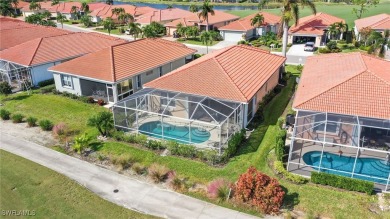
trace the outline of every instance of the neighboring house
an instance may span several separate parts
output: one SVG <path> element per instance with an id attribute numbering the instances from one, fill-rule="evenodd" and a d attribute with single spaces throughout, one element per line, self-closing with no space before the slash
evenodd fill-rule
<path id="1" fill-rule="evenodd" d="M 12 85 L 21 88 L 26 81 L 30 81 L 33 85 L 37 85 L 40 81 L 51 79 L 53 78 L 53 74 L 47 70 L 50 67 L 62 63 L 74 58 L 117 44 L 122 43 L 127 41 L 95 33 L 82 33 L 76 32 L 57 36 L 36 38 L 7 49 L 0 51 L 0 68 L 1 80 L 6 81 Z M 33 28 L 26 28 L 33 30 Z"/>
<path id="2" fill-rule="evenodd" d="M 329 26 L 337 22 L 341 22 L 345 23 L 345 20 L 319 11 L 317 14 L 304 17 L 299 19 L 298 25 L 294 25 L 290 27 L 289 32 L 288 39 L 288 43 L 296 44 L 308 42 L 315 42 L 315 47 L 324 46 L 327 42 L 328 35 L 327 32 Z"/>
<path id="3" fill-rule="evenodd" d="M 114 103 L 128 96 L 141 89 L 143 84 L 155 79 L 183 65 L 188 61 L 192 60 L 192 56 L 196 51 L 181 44 L 160 39 L 142 39 L 113 46 L 84 56 L 59 65 L 54 66 L 49 69 L 54 75 L 56 89 L 62 92 L 66 91 L 74 94 L 86 96 L 91 96 L 97 99 L 103 99 L 107 102 Z"/>
<path id="4" fill-rule="evenodd" d="M 360 53 L 350 53 L 346 54 L 331 54 L 308 57 L 303 70 L 293 104 L 293 109 L 297 111 L 291 142 L 288 164 L 288 171 L 305 176 L 310 176 L 310 172 L 315 171 L 325 172 L 375 182 L 377 187 L 387 191 L 390 170 L 388 165 L 390 161 L 389 155 L 390 141 L 390 62 L 375 57 Z"/>
<path id="5" fill-rule="evenodd" d="M 99 22 L 109 17 L 115 20 L 117 20 L 117 15 L 116 15 L 112 13 L 112 9 L 117 8 L 122 8 L 126 11 L 125 12 L 130 14 L 135 18 L 143 15 L 144 14 L 148 13 L 156 9 L 150 7 L 144 6 L 146 7 L 139 7 L 127 4 L 123 5 L 106 5 L 102 7 L 96 9 L 88 15 L 92 16 L 92 21 L 95 22 Z"/>
<path id="6" fill-rule="evenodd" d="M 168 36 L 172 36 L 175 34 L 173 33 L 177 31 L 177 26 L 180 22 L 181 23 L 183 27 L 189 27 L 196 26 L 195 22 L 192 21 L 185 18 L 180 18 L 167 23 L 163 26 L 165 26 L 167 31 L 166 32 Z"/>
<path id="7" fill-rule="evenodd" d="M 0 26 L 0 51 L 9 48 L 16 46 L 20 44 L 37 38 L 53 36 L 63 35 L 71 32 L 53 27 L 48 27 L 37 25 L 29 24 L 19 20 L 5 17 L 1 17 L 0 20 L 1 25 Z"/>
<path id="8" fill-rule="evenodd" d="M 21 11 L 23 15 L 23 17 L 26 17 L 30 15 L 38 13 L 43 13 L 41 12 L 47 11 L 51 12 L 52 16 L 56 16 L 56 13 L 55 9 L 59 6 L 57 5 L 50 5 L 53 3 L 50 1 L 45 1 L 41 2 L 36 2 L 40 4 L 41 8 L 42 9 L 36 10 L 31 10 L 30 11 L 29 6 L 31 4 L 25 5 L 21 8 Z"/>
<path id="9" fill-rule="evenodd" d="M 238 45 L 219 50 L 201 57 L 187 64 L 164 76 L 145 84 L 144 88 L 114 105 L 113 109 L 116 127 L 126 131 L 133 131 L 146 134 L 152 137 L 178 141 L 182 143 L 195 144 L 200 147 L 209 147 L 221 150 L 232 135 L 246 127 L 253 117 L 263 97 L 277 85 L 286 58 L 250 46 Z"/>
<path id="10" fill-rule="evenodd" d="M 136 22 L 141 24 L 143 26 L 150 24 L 152 22 L 157 22 L 163 24 L 165 24 L 177 19 L 184 18 L 194 15 L 194 13 L 190 12 L 189 11 L 177 8 L 173 8 L 169 9 L 162 9 L 158 10 L 156 9 L 148 13 L 146 13 L 136 18 Z"/>
<path id="11" fill-rule="evenodd" d="M 20 15 L 22 13 L 21 10 L 23 8 L 29 5 L 29 3 L 24 1 L 21 1 L 19 0 L 16 6 L 16 7 L 15 11 L 17 15 Z M 12 1 L 11 3 L 13 8 L 15 8 L 15 5 Z"/>
<path id="12" fill-rule="evenodd" d="M 221 35 L 225 41 L 232 41 L 237 42 L 241 40 L 247 40 L 251 39 L 256 38 L 269 32 L 277 33 L 280 25 L 281 17 L 270 13 L 264 12 L 259 12 L 233 22 L 225 26 L 219 28 Z M 251 21 L 257 14 L 261 14 L 263 16 L 264 20 L 263 24 L 258 28 L 251 25 L 252 21 Z"/>
<path id="13" fill-rule="evenodd" d="M 61 2 L 57 5 L 53 6 L 53 8 L 49 10 L 52 14 L 52 17 L 56 17 L 59 14 L 61 14 L 65 16 L 67 20 L 73 20 L 77 19 L 76 15 L 73 13 L 71 13 L 72 8 L 74 5 L 77 9 L 77 11 L 80 11 L 82 5 L 81 2 Z"/>
<path id="14" fill-rule="evenodd" d="M 379 32 L 383 34 L 385 30 L 390 30 L 390 14 L 384 14 L 386 13 L 377 15 L 356 20 L 355 21 L 355 25 L 354 29 L 355 35 L 356 36 L 359 41 L 360 39 L 360 31 L 364 28 L 368 27 L 375 31 Z"/>
<path id="15" fill-rule="evenodd" d="M 199 17 L 197 13 L 193 13 L 190 16 L 181 18 L 165 24 L 167 28 L 167 33 L 169 34 L 173 34 L 176 30 L 177 29 L 175 25 L 184 21 L 186 26 L 195 26 L 199 27 L 200 31 L 206 30 L 206 21 Z M 227 25 L 231 22 L 235 21 L 239 19 L 239 17 L 222 11 L 216 10 L 214 10 L 215 14 L 213 15 L 212 16 L 209 12 L 208 19 L 209 30 L 217 30 L 221 27 Z"/>

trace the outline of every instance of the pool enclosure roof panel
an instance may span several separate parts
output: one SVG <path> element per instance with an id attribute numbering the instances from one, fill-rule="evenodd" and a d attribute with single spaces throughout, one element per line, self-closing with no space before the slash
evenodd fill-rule
<path id="1" fill-rule="evenodd" d="M 163 90 L 151 88 L 145 88 L 115 104 L 115 107 L 121 107 L 166 116 L 174 117 L 182 119 L 200 122 L 211 123 L 217 125 L 221 125 L 236 112 L 238 112 L 242 103 L 238 102 L 217 99 L 209 97 L 177 92 Z M 187 113 L 176 113 L 174 112 L 183 111 Z"/>

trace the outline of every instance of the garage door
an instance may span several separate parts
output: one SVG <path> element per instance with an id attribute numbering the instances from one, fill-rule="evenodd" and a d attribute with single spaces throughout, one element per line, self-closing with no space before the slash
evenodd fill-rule
<path id="1" fill-rule="evenodd" d="M 242 40 L 242 34 L 244 33 L 240 32 L 226 31 L 224 31 L 224 40 L 226 41 L 230 41 L 237 42 Z"/>

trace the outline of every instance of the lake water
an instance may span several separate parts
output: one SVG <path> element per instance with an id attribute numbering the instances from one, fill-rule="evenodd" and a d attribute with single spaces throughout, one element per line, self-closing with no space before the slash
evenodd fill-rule
<path id="1" fill-rule="evenodd" d="M 258 9 L 257 6 L 236 6 L 218 5 L 214 5 L 214 9 L 217 10 L 227 11 L 230 10 L 256 10 Z M 166 9 L 168 4 L 156 4 L 140 2 L 128 2 L 114 1 L 114 3 L 115 5 L 120 4 L 129 4 L 139 6 L 147 6 L 158 9 Z M 182 9 L 187 10 L 189 10 L 190 5 L 186 5 L 174 4 L 173 7 Z"/>

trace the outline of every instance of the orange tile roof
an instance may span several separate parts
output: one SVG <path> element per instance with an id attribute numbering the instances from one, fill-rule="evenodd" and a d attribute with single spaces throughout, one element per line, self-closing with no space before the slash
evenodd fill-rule
<path id="1" fill-rule="evenodd" d="M 248 102 L 271 76 L 285 62 L 285 58 L 277 55 L 271 54 L 267 51 L 261 50 L 257 48 L 243 45 L 237 45 L 213 52 L 177 69 L 170 73 L 150 82 L 145 84 L 145 87 L 156 88 L 160 89 L 187 93 L 213 97 L 223 99 L 244 102 Z"/>
<path id="2" fill-rule="evenodd" d="M 36 26 L 35 25 L 27 23 L 21 20 L 13 18 L 7 17 L 0 17 L 0 30 L 12 29 L 16 29 L 30 27 Z"/>
<path id="3" fill-rule="evenodd" d="M 136 20 L 137 23 L 145 24 L 149 24 L 154 21 L 157 22 L 164 22 L 168 21 L 168 22 L 181 18 L 185 18 L 194 15 L 194 13 L 181 9 L 177 8 L 173 8 L 171 9 L 163 9 L 159 10 L 155 9 L 155 10 L 148 13 L 144 14 L 138 18 Z"/>
<path id="4" fill-rule="evenodd" d="M 89 10 L 91 13 L 96 10 L 104 7 L 108 5 L 102 2 L 91 2 L 93 3 L 88 3 L 89 9 Z"/>
<path id="5" fill-rule="evenodd" d="M 44 37 L 57 36 L 67 34 L 71 32 L 64 30 L 52 27 L 48 27 L 36 25 L 28 25 L 23 22 L 23 23 L 12 21 L 12 23 L 1 22 L 1 28 L 8 28 L 16 22 L 15 26 L 20 28 L 8 29 L 1 29 L 0 32 L 1 37 L 0 38 L 0 50 L 2 50 L 13 47 L 37 38 Z"/>
<path id="6" fill-rule="evenodd" d="M 61 2 L 57 5 L 54 5 L 49 11 L 53 12 L 66 13 L 71 13 L 71 10 L 73 6 L 75 6 L 79 9 L 80 9 L 82 5 L 81 2 Z"/>
<path id="7" fill-rule="evenodd" d="M 289 33 L 292 34 L 306 34 L 323 35 L 323 30 L 332 24 L 336 22 L 341 22 L 345 23 L 345 20 L 325 13 L 321 12 L 314 15 L 310 15 L 299 19 L 299 21 L 298 25 L 294 25 L 289 29 Z"/>
<path id="8" fill-rule="evenodd" d="M 238 20 L 239 18 L 239 17 L 222 11 L 216 10 L 214 10 L 215 14 L 213 15 L 212 16 L 209 12 L 208 19 L 208 24 L 211 25 L 218 23 L 231 21 Z M 198 25 L 206 25 L 206 21 L 201 18 L 199 18 L 197 13 L 185 18 L 189 21 L 192 21 L 198 23 Z"/>
<path id="9" fill-rule="evenodd" d="M 247 31 L 255 28 L 255 27 L 251 25 L 251 19 L 257 15 L 258 14 L 259 14 L 263 15 L 264 19 L 262 26 L 279 24 L 281 20 L 281 17 L 270 13 L 264 12 L 260 12 L 248 16 L 233 22 L 232 22 L 225 26 L 219 28 L 219 30 L 223 30 L 242 31 Z"/>
<path id="10" fill-rule="evenodd" d="M 56 5 L 50 5 L 53 3 L 50 1 L 45 1 L 41 2 L 36 2 L 40 4 L 42 10 L 47 10 L 51 12 L 55 12 L 56 8 L 57 10 L 58 4 Z M 27 12 L 32 10 L 29 9 L 29 5 L 31 4 L 26 4 L 28 5 L 24 5 L 21 9 L 22 11 L 26 11 Z"/>
<path id="11" fill-rule="evenodd" d="M 18 1 L 17 8 L 19 8 L 19 9 L 24 7 L 29 6 L 30 3 L 23 1 Z M 14 6 L 13 2 L 12 4 L 11 2 L 12 6 L 13 8 Z"/>
<path id="12" fill-rule="evenodd" d="M 115 40 L 109 39 L 103 35 L 101 35 L 76 32 L 58 36 L 39 38 L 37 38 L 2 51 L 0 51 L 0 58 L 6 60 L 26 66 L 32 66 L 50 62 L 72 58 L 96 51 L 117 44 L 125 42 L 125 40 L 117 39 Z"/>
<path id="13" fill-rule="evenodd" d="M 373 16 L 368 17 L 356 20 L 355 21 L 356 28 L 360 31 L 362 28 L 367 27 L 371 27 L 371 29 L 379 29 L 381 30 L 390 29 L 390 14 L 386 14 L 384 13 L 385 14 L 380 14 Z"/>
<path id="14" fill-rule="evenodd" d="M 298 109 L 361 116 L 385 119 L 390 119 L 390 76 L 389 72 L 390 66 L 390 62 L 382 59 L 359 53 L 349 53 L 347 54 L 332 54 L 309 57 L 306 61 L 294 100 L 293 107 Z"/>
<path id="15" fill-rule="evenodd" d="M 91 16 L 98 16 L 104 19 L 105 18 L 110 17 L 114 19 L 117 18 L 115 17 L 117 16 L 112 14 L 112 9 L 117 8 L 122 8 L 126 11 L 125 12 L 130 14 L 136 17 L 136 16 L 140 16 L 146 13 L 148 13 L 156 9 L 150 7 L 144 6 L 146 7 L 137 7 L 132 5 L 126 4 L 122 5 L 106 5 L 100 8 L 95 9 L 95 10 L 90 13 Z"/>
<path id="16" fill-rule="evenodd" d="M 180 23 L 185 27 L 195 26 L 195 22 L 191 21 L 187 20 L 189 19 L 184 18 L 181 18 L 174 20 L 165 24 L 164 26 L 169 27 L 175 27 Z"/>
<path id="17" fill-rule="evenodd" d="M 154 69 L 160 66 L 181 58 L 194 54 L 196 50 L 191 49 L 182 44 L 160 39 L 142 39 L 113 46 L 58 65 L 50 68 L 50 70 L 60 72 L 111 82 L 115 82 L 146 71 Z"/>

